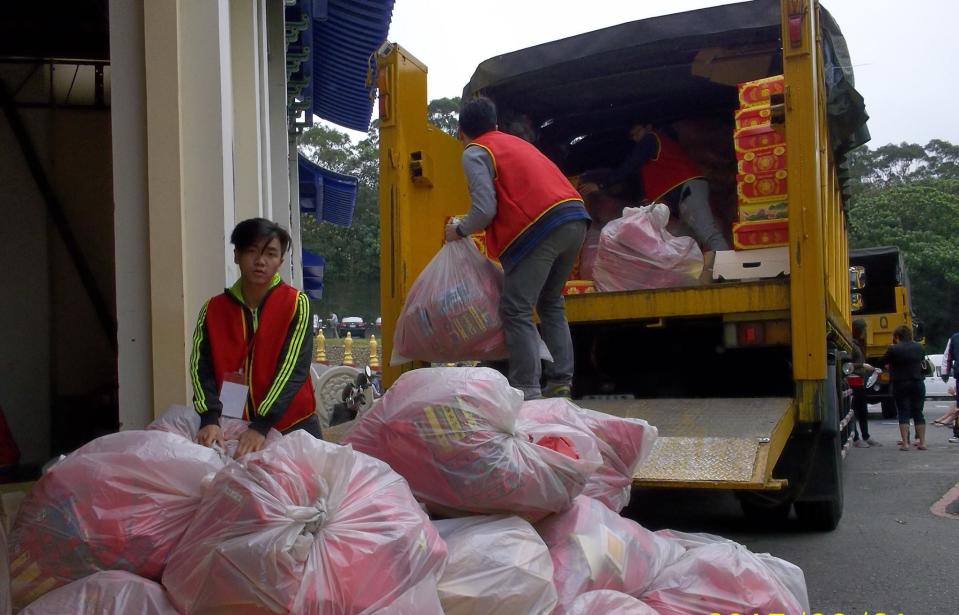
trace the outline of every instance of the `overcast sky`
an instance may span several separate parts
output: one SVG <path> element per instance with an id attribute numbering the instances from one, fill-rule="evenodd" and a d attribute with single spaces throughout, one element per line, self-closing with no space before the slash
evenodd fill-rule
<path id="1" fill-rule="evenodd" d="M 924 144 L 936 137 L 959 145 L 959 103 L 959 2 L 953 0 L 835 0 L 822 3 L 835 17 L 847 39 L 856 75 L 856 87 L 865 97 L 873 148 L 887 143 L 904 141 Z M 388 39 L 401 45 L 429 67 L 428 92 L 429 99 L 459 96 L 477 65 L 487 58 L 541 43 L 632 20 L 729 3 L 703 0 L 396 0 Z"/>

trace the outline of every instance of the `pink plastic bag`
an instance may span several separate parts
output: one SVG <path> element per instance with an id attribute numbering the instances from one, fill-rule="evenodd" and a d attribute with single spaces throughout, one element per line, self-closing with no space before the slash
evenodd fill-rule
<path id="1" fill-rule="evenodd" d="M 601 589 L 611 589 L 639 597 L 667 566 L 683 555 L 682 547 L 656 535 L 633 521 L 622 517 L 598 501 L 584 496 L 578 496 L 569 510 L 550 517 L 539 523 L 536 528 L 549 548 L 554 567 L 554 579 L 561 607 L 568 607 L 581 593 Z"/>
<path id="2" fill-rule="evenodd" d="M 427 578 L 435 580 L 446 559 L 445 545 L 411 494 L 404 480 L 382 463 L 347 447 L 320 441 L 303 432 L 293 432 L 272 447 L 246 457 L 243 464 L 230 463 L 213 480 L 187 533 L 172 555 L 162 580 L 177 608 L 184 614 L 219 612 L 241 615 L 279 612 L 303 615 L 338 615 L 372 613 L 389 606 Z"/>
<path id="3" fill-rule="evenodd" d="M 185 441 L 181 436 L 155 431 L 128 431 L 101 437 L 85 445 L 52 467 L 39 481 L 23 503 L 10 537 L 12 588 L 15 606 L 20 609 L 52 589 L 103 570 L 124 570 L 158 581 L 169 554 L 184 533 L 199 505 L 204 483 L 225 464 L 220 456 L 211 449 Z"/>
<path id="4" fill-rule="evenodd" d="M 395 366 L 413 360 L 442 363 L 472 360 L 496 360 L 508 357 L 499 309 L 503 275 L 499 269 L 479 252 L 475 244 L 468 239 L 445 244 L 423 270 L 410 289 L 396 324 L 390 363 Z"/>
<path id="5" fill-rule="evenodd" d="M 582 494 L 600 501 L 618 513 L 628 504 L 631 494 L 633 479 L 636 470 L 651 452 L 657 436 L 657 429 L 644 420 L 623 418 L 579 407 L 569 400 L 557 398 L 524 402 L 520 414 L 522 418 L 543 423 L 562 424 L 594 434 L 603 463 L 588 479 Z"/>
<path id="6" fill-rule="evenodd" d="M 721 612 L 810 613 L 808 595 L 804 575 L 800 567 L 766 553 L 752 553 L 742 545 L 722 537 L 699 533 L 693 534 L 662 529 L 657 535 L 686 549 L 684 556 L 664 570 L 642 598 L 663 615 L 690 615 L 715 611 Z"/>
<path id="7" fill-rule="evenodd" d="M 447 565 L 439 584 L 440 597 L 446 615 L 501 615 L 550 613 L 558 602 L 553 581 L 553 567 L 547 547 L 529 523 L 515 516 L 476 516 L 435 521 L 434 524 L 447 544 L 449 555 Z"/>
<path id="8" fill-rule="evenodd" d="M 582 594 L 576 598 L 566 611 L 566 615 L 658 615 L 656 611 L 638 599 L 622 592 L 611 590 L 596 590 Z"/>
<path id="9" fill-rule="evenodd" d="M 186 406 L 173 405 L 146 427 L 147 430 L 174 433 L 194 442 L 200 427 L 200 418 L 194 409 Z M 222 431 L 226 446 L 225 455 L 232 459 L 237 448 L 239 437 L 249 428 L 249 422 L 233 418 L 221 416 L 219 423 Z M 271 446 L 281 439 L 282 435 L 274 429 L 270 429 L 263 447 Z"/>
<path id="10" fill-rule="evenodd" d="M 387 463 L 407 480 L 419 500 L 424 501 L 432 511 L 448 515 L 479 514 L 514 514 L 533 520 L 566 509 L 602 461 L 592 434 L 565 426 L 516 420 L 524 397 L 521 392 L 510 387 L 505 377 L 489 368 L 423 368 L 404 373 L 369 411 L 362 415 L 344 437 L 344 442 Z M 578 456 L 578 460 L 535 443 L 550 436 L 569 438 Z"/>
<path id="11" fill-rule="evenodd" d="M 20 615 L 76 615 L 80 614 L 113 615 L 178 615 L 161 585 L 155 582 L 124 571 L 102 571 L 47 593 L 25 609 L 20 611 Z"/>
<path id="12" fill-rule="evenodd" d="M 593 271 L 597 288 L 601 291 L 615 291 L 677 287 L 696 284 L 703 270 L 703 256 L 695 240 L 690 237 L 675 237 L 665 229 L 669 219 L 669 208 L 662 203 L 636 208 L 625 208 L 622 217 L 607 224 L 602 231 Z"/>

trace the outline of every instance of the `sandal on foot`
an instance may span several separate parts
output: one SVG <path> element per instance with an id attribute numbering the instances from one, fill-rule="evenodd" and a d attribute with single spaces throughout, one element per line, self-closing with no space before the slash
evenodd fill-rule
<path id="1" fill-rule="evenodd" d="M 909 446 L 907 445 L 900 445 L 899 448 L 900 451 L 907 451 L 909 450 Z"/>
<path id="2" fill-rule="evenodd" d="M 918 444 L 914 447 L 918 450 L 924 451 L 928 449 L 927 448 L 926 446 L 921 444 Z"/>

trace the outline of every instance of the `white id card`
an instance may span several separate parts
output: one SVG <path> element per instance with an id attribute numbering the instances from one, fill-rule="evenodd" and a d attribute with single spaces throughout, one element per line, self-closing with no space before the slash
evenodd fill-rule
<path id="1" fill-rule="evenodd" d="M 228 417 L 242 419 L 244 408 L 246 404 L 249 388 L 244 382 L 242 374 L 236 373 L 224 375 L 219 398 L 222 405 L 222 415 Z"/>

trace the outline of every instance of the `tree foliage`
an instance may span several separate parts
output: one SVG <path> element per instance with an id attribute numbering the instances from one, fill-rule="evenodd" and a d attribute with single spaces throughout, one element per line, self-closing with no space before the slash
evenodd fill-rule
<path id="1" fill-rule="evenodd" d="M 433 125 L 439 128 L 451 136 L 456 137 L 458 132 L 458 114 L 461 102 L 460 96 L 452 98 L 443 98 L 430 101 L 428 105 L 428 121 Z"/>
<path id="2" fill-rule="evenodd" d="M 849 212 L 850 243 L 853 248 L 895 244 L 903 252 L 910 278 L 914 311 L 926 325 L 927 343 L 931 350 L 941 350 L 947 336 L 959 329 L 959 250 L 956 245 L 959 234 L 959 147 L 940 140 L 933 140 L 923 147 L 915 144 L 886 145 L 874 150 L 863 148 L 853 154 L 850 169 L 858 182 L 854 187 Z"/>

